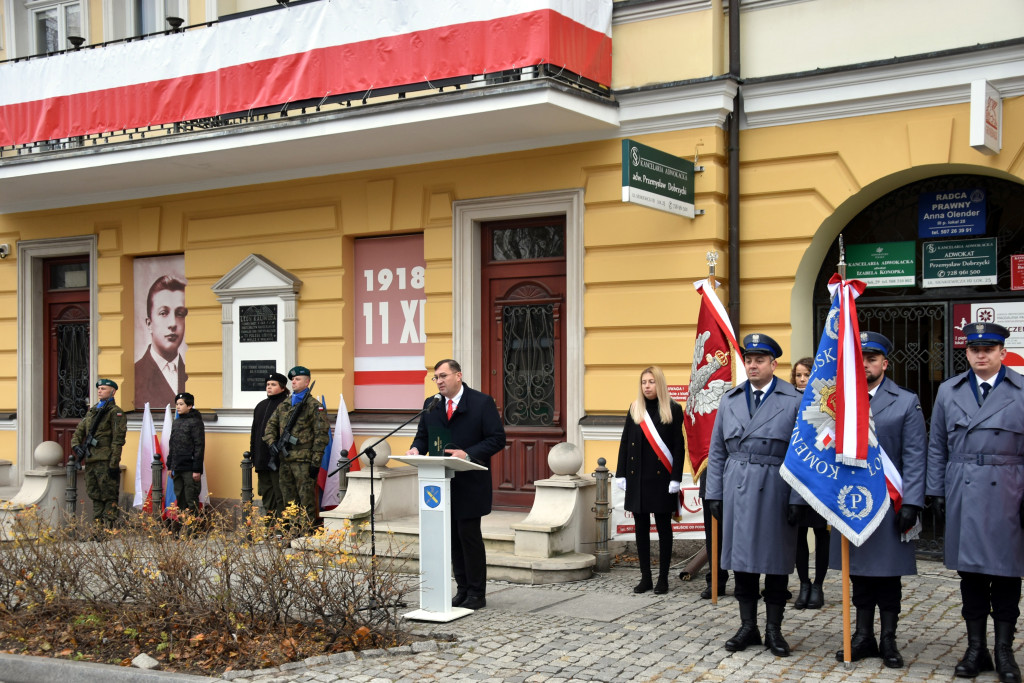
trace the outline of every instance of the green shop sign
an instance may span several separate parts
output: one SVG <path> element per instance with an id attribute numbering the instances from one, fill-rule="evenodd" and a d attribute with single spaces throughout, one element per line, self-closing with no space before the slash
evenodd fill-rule
<path id="1" fill-rule="evenodd" d="M 863 281 L 870 287 L 914 286 L 916 274 L 916 241 L 911 241 L 849 245 L 846 250 L 847 274 L 849 278 Z"/>
<path id="2" fill-rule="evenodd" d="M 694 163 L 625 138 L 622 142 L 622 200 L 690 218 L 695 218 L 694 197 Z"/>
<path id="3" fill-rule="evenodd" d="M 923 287 L 942 287 L 997 284 L 996 238 L 982 238 L 980 239 L 931 241 L 923 243 Z"/>

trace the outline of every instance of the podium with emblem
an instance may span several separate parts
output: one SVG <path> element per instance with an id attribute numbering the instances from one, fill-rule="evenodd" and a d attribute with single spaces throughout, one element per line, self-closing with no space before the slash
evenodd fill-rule
<path id="1" fill-rule="evenodd" d="M 445 456 L 412 455 L 408 456 L 392 456 L 391 460 L 418 467 L 419 532 L 420 566 L 420 609 L 403 615 L 407 619 L 436 622 L 447 622 L 471 614 L 472 610 L 452 606 L 451 545 L 451 528 L 450 479 L 457 471 L 483 470 L 487 468 L 460 458 Z"/>

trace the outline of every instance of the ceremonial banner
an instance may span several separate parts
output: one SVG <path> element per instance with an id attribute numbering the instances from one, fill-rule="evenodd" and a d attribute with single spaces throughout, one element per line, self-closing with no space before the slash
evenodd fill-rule
<path id="1" fill-rule="evenodd" d="M 732 385 L 732 370 L 735 365 L 737 375 L 736 382 L 743 382 L 746 378 L 742 363 L 733 363 L 733 359 L 739 355 L 739 348 L 728 317 L 709 280 L 701 280 L 693 284 L 701 297 L 690 382 L 685 408 L 684 425 L 690 461 L 695 481 L 705 469 L 711 436 L 721 397 Z M 730 342 L 738 354 L 734 357 L 730 351 Z"/>
<path id="2" fill-rule="evenodd" d="M 877 528 L 889 507 L 889 493 L 885 471 L 887 458 L 879 445 L 868 419 L 868 401 L 854 300 L 863 290 L 863 282 L 834 279 L 828 286 L 833 296 L 830 310 L 781 471 L 783 477 L 803 498 L 813 508 L 855 545 L 860 546 Z M 898 482 L 892 480 L 894 498 L 899 495 Z"/>

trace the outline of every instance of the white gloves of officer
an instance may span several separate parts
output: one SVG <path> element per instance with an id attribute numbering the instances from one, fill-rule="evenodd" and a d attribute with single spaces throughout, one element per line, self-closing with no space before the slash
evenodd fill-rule
<path id="1" fill-rule="evenodd" d="M 615 479 L 616 484 L 622 491 L 626 491 L 626 479 L 622 477 Z"/>
<path id="2" fill-rule="evenodd" d="M 670 481 L 668 490 L 669 494 L 678 494 L 681 488 L 681 485 L 679 481 Z"/>

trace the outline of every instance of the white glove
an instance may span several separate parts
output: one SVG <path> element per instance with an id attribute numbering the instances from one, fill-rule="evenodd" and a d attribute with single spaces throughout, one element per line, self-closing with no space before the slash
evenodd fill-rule
<path id="1" fill-rule="evenodd" d="M 679 481 L 670 481 L 668 490 L 669 494 L 678 494 L 681 488 L 681 485 Z"/>
<path id="2" fill-rule="evenodd" d="M 621 477 L 615 479 L 616 484 L 622 491 L 626 491 L 626 479 Z"/>

